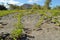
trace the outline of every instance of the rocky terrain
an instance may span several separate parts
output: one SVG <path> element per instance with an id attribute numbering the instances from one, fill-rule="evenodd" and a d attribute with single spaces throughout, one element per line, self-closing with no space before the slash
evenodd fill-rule
<path id="1" fill-rule="evenodd" d="M 5 33 L 9 33 L 16 27 L 14 26 L 16 22 L 17 24 L 17 19 L 13 16 L 17 15 L 17 13 L 13 13 L 15 14 L 11 14 L 1 17 L 0 18 L 0 33 L 4 32 Z"/>
<path id="2" fill-rule="evenodd" d="M 29 36 L 33 36 L 33 38 L 28 38 L 31 40 L 60 40 L 60 27 L 59 26 L 55 26 L 54 23 L 49 22 L 51 23 L 49 23 L 47 22 L 41 25 L 40 28 L 35 27 L 35 26 L 38 21 L 40 17 L 40 15 L 38 14 L 32 14 L 34 15 L 30 15 L 26 16 L 28 15 L 22 17 L 22 22 L 24 26 L 25 30 L 24 30 L 26 34 L 31 35 Z"/>
<path id="3" fill-rule="evenodd" d="M 26 35 L 30 36 L 25 39 L 24 38 L 21 40 L 29 40 L 27 39 L 32 40 L 60 40 L 60 27 L 59 26 L 55 26 L 54 23 L 49 22 L 51 23 L 49 23 L 47 22 L 43 24 L 38 28 L 37 29 L 36 24 L 40 18 L 40 15 L 38 14 L 34 14 L 32 15 L 27 15 L 23 16 L 21 21 L 23 24 L 24 28 L 24 32 L 22 33 L 28 34 Z M 15 14 L 11 14 L 4 16 L 0 18 L 0 33 L 4 32 L 5 33 L 9 33 L 15 28 L 14 24 L 17 23 L 17 20 L 14 16 L 18 14 L 16 12 Z"/>

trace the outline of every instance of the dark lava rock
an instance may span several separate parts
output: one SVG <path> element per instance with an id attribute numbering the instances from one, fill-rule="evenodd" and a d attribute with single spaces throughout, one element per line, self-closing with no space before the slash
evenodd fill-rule
<path id="1" fill-rule="evenodd" d="M 5 37 L 7 37 L 11 34 L 7 33 L 5 35 L 3 31 L 0 35 L 0 38 L 4 40 L 7 38 Z"/>
<path id="2" fill-rule="evenodd" d="M 35 31 L 38 31 L 42 30 L 44 29 L 40 28 Z"/>
<path id="3" fill-rule="evenodd" d="M 30 35 L 25 34 L 21 35 L 20 39 L 19 37 L 18 40 L 31 40 L 28 38 L 35 38 L 35 37 Z"/>

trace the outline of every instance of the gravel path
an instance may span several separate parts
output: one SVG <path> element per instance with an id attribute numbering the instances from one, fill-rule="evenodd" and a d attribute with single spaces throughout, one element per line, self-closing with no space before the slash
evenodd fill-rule
<path id="1" fill-rule="evenodd" d="M 31 30 L 31 31 L 29 35 L 31 35 L 35 37 L 36 38 L 28 38 L 31 40 L 60 40 L 60 27 L 58 26 L 56 26 L 52 23 L 44 23 L 40 28 L 42 29 L 38 31 L 36 30 L 32 30 L 37 27 L 35 27 L 35 26 L 40 17 L 40 15 L 36 14 L 32 14 L 34 15 L 30 15 L 26 16 L 28 15 L 22 17 L 22 22 L 24 26 L 24 28 L 32 29 Z M 24 29 L 24 31 L 25 31 L 25 30 Z"/>

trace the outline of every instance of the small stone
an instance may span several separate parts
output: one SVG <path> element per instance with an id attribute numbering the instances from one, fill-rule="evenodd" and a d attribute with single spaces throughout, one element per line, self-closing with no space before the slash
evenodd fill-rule
<path id="1" fill-rule="evenodd" d="M 55 24 L 57 23 L 55 22 L 50 22 Z"/>
<path id="2" fill-rule="evenodd" d="M 9 23 L 3 22 L 2 25 L 7 25 Z"/>
<path id="3" fill-rule="evenodd" d="M 35 38 L 35 37 L 31 35 L 27 35 L 27 37 L 31 38 Z"/>
<path id="4" fill-rule="evenodd" d="M 0 21 L 2 19 L 0 16 Z"/>
<path id="5" fill-rule="evenodd" d="M 0 28 L 3 28 L 2 24 L 0 24 Z"/>
<path id="6" fill-rule="evenodd" d="M 0 24 L 4 23 L 0 21 Z"/>
<path id="7" fill-rule="evenodd" d="M 43 30 L 42 29 L 42 28 L 40 28 L 35 31 Z"/>

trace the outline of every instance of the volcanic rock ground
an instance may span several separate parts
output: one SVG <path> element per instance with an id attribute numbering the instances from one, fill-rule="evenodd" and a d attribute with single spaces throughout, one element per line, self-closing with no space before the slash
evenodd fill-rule
<path id="1" fill-rule="evenodd" d="M 60 40 L 60 27 L 58 26 L 56 26 L 52 23 L 44 23 L 43 26 L 42 24 L 40 28 L 42 29 L 37 31 L 36 29 L 35 31 L 36 27 L 35 26 L 39 19 L 40 19 L 40 15 L 38 14 L 33 14 L 31 15 L 27 15 L 23 16 L 21 22 L 23 23 L 24 27 L 25 28 L 30 29 L 30 33 L 26 33 L 29 35 L 34 36 L 34 38 L 28 38 L 31 40 Z M 7 23 L 6 25 L 1 25 L 4 26 L 0 28 L 0 34 L 1 32 L 5 32 L 9 33 L 15 28 L 14 24 L 17 23 L 17 19 L 13 17 L 18 14 L 16 13 L 14 14 L 10 14 L 6 16 L 1 17 L 0 22 Z M 24 30 L 24 32 L 26 31 L 28 30 Z"/>
<path id="2" fill-rule="evenodd" d="M 13 16 L 16 16 L 18 14 L 16 13 L 12 14 L 11 14 L 1 17 L 0 22 L 0 33 L 4 32 L 5 33 L 9 33 L 16 27 L 14 26 L 17 22 L 17 19 Z"/>
<path id="3" fill-rule="evenodd" d="M 36 31 L 38 30 L 34 30 L 37 28 L 36 25 L 36 24 L 40 18 L 40 15 L 38 14 L 32 14 L 34 15 L 30 15 L 26 16 L 28 15 L 22 17 L 22 22 L 24 26 L 24 28 L 26 28 L 30 29 L 30 33 L 26 33 L 29 35 L 34 36 L 34 38 L 30 38 L 30 40 L 60 40 L 60 27 L 59 26 L 55 26 L 53 23 L 49 23 L 47 22 L 42 25 L 41 24 L 40 30 Z M 28 32 L 29 32 L 29 31 L 28 30 Z"/>

